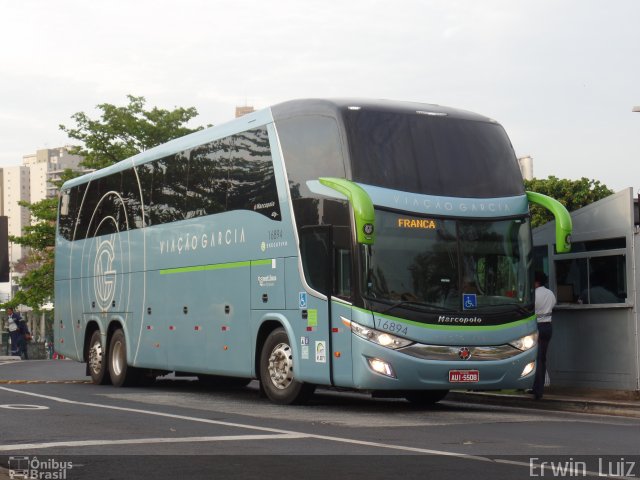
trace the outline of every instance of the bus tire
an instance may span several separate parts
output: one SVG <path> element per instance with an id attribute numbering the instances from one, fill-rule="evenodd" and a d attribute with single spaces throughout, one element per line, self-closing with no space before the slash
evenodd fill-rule
<path id="1" fill-rule="evenodd" d="M 301 404 L 306 402 L 314 392 L 315 386 L 295 380 L 294 371 L 293 354 L 287 334 L 284 328 L 280 327 L 270 332 L 263 345 L 260 357 L 260 376 L 261 388 L 269 399 L 276 404 Z"/>
<path id="2" fill-rule="evenodd" d="M 112 336 L 109 345 L 109 358 L 108 356 L 109 373 L 112 384 L 116 387 L 122 387 L 131 386 L 138 383 L 140 376 L 140 371 L 134 367 L 127 365 L 126 346 L 126 339 L 123 330 L 117 329 Z"/>
<path id="3" fill-rule="evenodd" d="M 95 330 L 92 334 L 89 342 L 87 354 L 87 360 L 88 370 L 94 384 L 101 385 L 110 384 L 110 378 L 107 365 L 107 357 L 106 353 L 108 349 L 103 348 L 101 338 L 101 334 L 100 330 Z"/>
<path id="4" fill-rule="evenodd" d="M 423 390 L 421 391 L 411 391 L 405 392 L 405 398 L 410 402 L 419 405 L 432 405 L 436 403 L 445 398 L 449 391 L 450 390 Z"/>

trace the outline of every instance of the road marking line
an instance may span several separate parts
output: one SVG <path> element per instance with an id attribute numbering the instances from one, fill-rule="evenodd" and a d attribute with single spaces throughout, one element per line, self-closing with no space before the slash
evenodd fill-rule
<path id="1" fill-rule="evenodd" d="M 132 408 L 83 402 L 29 392 L 22 391 L 0 386 L 0 390 L 46 399 L 58 402 L 134 413 L 138 413 L 182 420 L 247 429 L 269 432 L 280 434 L 283 438 L 289 436 L 299 438 L 306 438 L 324 440 L 334 442 L 373 447 L 385 449 L 397 450 L 419 454 L 433 455 L 486 462 L 497 464 L 505 464 L 530 468 L 531 466 L 524 462 L 517 462 L 461 453 L 390 444 L 331 436 L 304 433 L 300 432 L 221 421 L 207 419 Z M 267 435 L 265 439 L 276 438 L 272 435 Z M 231 439 L 240 438 L 241 436 L 232 437 Z M 546 465 L 541 468 L 550 469 Z M 206 438 L 204 437 L 190 437 L 194 438 Z"/>
<path id="2" fill-rule="evenodd" d="M 279 434 L 294 435 L 304 435 L 308 438 L 313 438 L 328 441 L 396 450 L 400 450 L 408 452 L 474 459 L 485 461 L 493 461 L 490 459 L 461 453 L 444 451 L 397 445 L 331 436 L 312 434 L 306 434 L 301 432 L 236 423 L 167 413 L 133 408 L 84 402 L 30 392 L 26 392 L 6 387 L 0 387 L 0 390 L 21 394 L 63 403 L 142 414 L 195 422 L 254 430 Z"/>
<path id="3" fill-rule="evenodd" d="M 62 447 L 78 447 L 91 446 L 114 445 L 148 444 L 179 443 L 206 442 L 256 440 L 290 439 L 307 438 L 306 434 L 272 434 L 268 435 L 251 435 L 217 436 L 185 437 L 168 437 L 112 440 L 95 440 L 52 442 L 5 445 L 0 445 L 0 451 L 13 451 L 39 449 Z"/>

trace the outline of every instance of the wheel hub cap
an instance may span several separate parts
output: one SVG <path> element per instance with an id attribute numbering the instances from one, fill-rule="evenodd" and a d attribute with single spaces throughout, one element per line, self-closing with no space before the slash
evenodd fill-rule
<path id="1" fill-rule="evenodd" d="M 293 382 L 293 364 L 291 348 L 288 344 L 281 343 L 274 348 L 269 358 L 269 365 L 268 369 L 271 381 L 275 387 L 282 390 L 287 388 Z"/>

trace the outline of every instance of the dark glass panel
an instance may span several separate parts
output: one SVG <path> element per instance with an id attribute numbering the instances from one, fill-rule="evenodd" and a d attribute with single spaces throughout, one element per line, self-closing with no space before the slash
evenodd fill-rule
<path id="1" fill-rule="evenodd" d="M 523 195 L 524 191 L 523 182 L 514 152 L 508 137 L 499 124 L 441 116 L 360 110 L 346 110 L 343 115 L 348 138 L 353 181 L 404 191 L 442 196 L 482 198 Z"/>
<path id="2" fill-rule="evenodd" d="M 190 218 L 223 212 L 227 210 L 227 199 L 229 163 L 229 146 L 227 140 L 218 140 L 189 150 L 189 160 L 188 183 L 189 191 L 186 204 L 186 218 Z"/>
<path id="3" fill-rule="evenodd" d="M 243 209 L 251 210 L 266 216 L 270 219 L 280 221 L 281 217 L 274 172 L 268 136 L 266 128 L 260 128 L 232 136 L 230 142 L 231 149 L 230 156 L 229 186 L 227 200 L 227 210 L 234 210 Z"/>

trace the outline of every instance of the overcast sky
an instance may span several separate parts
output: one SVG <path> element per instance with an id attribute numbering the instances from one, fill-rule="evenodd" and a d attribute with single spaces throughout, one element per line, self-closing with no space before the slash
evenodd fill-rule
<path id="1" fill-rule="evenodd" d="M 317 97 L 369 97 L 435 103 L 474 111 L 496 119 L 506 128 L 518 156 L 532 155 L 535 177 L 595 178 L 617 191 L 626 187 L 640 188 L 640 113 L 632 113 L 632 107 L 640 104 L 640 0 L 398 0 L 394 1 L 360 0 L 26 0 L 2 2 L 0 17 L 0 166 L 20 164 L 25 154 L 70 143 L 58 125 L 74 126 L 70 115 L 82 111 L 96 117 L 95 105 L 102 103 L 127 104 L 126 94 L 146 97 L 148 107 L 196 107 L 199 113 L 192 125 L 219 124 L 233 117 L 235 105 L 249 104 L 259 108 L 294 98 Z"/>

